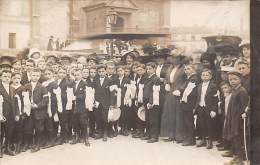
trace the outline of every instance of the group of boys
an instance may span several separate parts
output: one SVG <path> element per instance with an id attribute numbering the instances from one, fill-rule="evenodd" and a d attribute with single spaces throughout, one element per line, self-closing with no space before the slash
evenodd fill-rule
<path id="1" fill-rule="evenodd" d="M 29 150 L 36 152 L 43 148 L 47 148 L 69 142 L 73 144 L 80 143 L 90 146 L 89 137 L 106 141 L 108 137 L 112 138 L 120 134 L 127 137 L 131 132 L 133 138 L 140 138 L 150 143 L 158 142 L 160 134 L 160 121 L 166 85 L 156 73 L 158 65 L 154 62 L 149 62 L 145 64 L 135 61 L 132 66 L 118 65 L 111 61 L 101 65 L 95 65 L 95 61 L 90 62 L 86 67 L 69 69 L 64 66 L 55 67 L 58 64 L 49 64 L 43 69 L 37 67 L 34 61 L 29 59 L 22 69 L 20 60 L 15 62 L 12 69 L 2 67 L 2 71 L 0 87 L 0 102 L 1 136 L 1 146 L 0 156 L 3 157 L 3 148 L 8 155 L 14 155 Z M 247 63 L 242 61 L 238 65 L 239 71 L 228 71 L 228 80 L 220 83 L 220 87 L 215 84 L 212 70 L 205 68 L 198 74 L 193 63 L 186 63 L 184 69 L 187 78 L 178 94 L 181 99 L 181 108 L 183 112 L 183 133 L 187 141 L 182 142 L 184 146 L 193 144 L 196 132 L 200 140 L 196 147 L 206 146 L 209 150 L 213 147 L 211 137 L 214 131 L 212 120 L 221 110 L 224 115 L 223 142 L 218 150 L 230 150 L 229 155 L 235 155 L 233 162 L 240 163 L 243 158 L 243 137 L 241 131 L 241 120 L 246 117 L 246 108 L 248 104 L 248 92 L 242 84 L 244 83 L 243 67 L 249 67 Z M 110 111 L 120 109 L 121 114 L 118 120 L 108 121 Z M 142 112 L 146 115 L 144 119 L 137 115 Z M 194 123 L 194 114 L 196 118 L 196 130 Z M 221 94 L 217 91 L 221 88 Z"/>

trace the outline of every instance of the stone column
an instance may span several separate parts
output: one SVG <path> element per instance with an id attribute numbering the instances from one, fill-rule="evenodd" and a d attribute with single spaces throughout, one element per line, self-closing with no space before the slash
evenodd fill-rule
<path id="1" fill-rule="evenodd" d="M 39 48 L 40 48 L 40 0 L 30 0 L 30 25 L 31 29 L 30 34 L 30 47 Z"/>

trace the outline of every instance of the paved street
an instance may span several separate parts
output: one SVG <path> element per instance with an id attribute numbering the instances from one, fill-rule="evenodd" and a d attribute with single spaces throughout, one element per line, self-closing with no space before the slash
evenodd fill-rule
<path id="1" fill-rule="evenodd" d="M 212 150 L 206 150 L 205 148 L 187 147 L 183 147 L 179 144 L 161 141 L 153 144 L 147 144 L 146 142 L 139 139 L 133 139 L 130 137 L 124 137 L 120 136 L 113 139 L 109 139 L 106 143 L 101 140 L 96 140 L 90 139 L 91 147 L 86 147 L 82 144 L 71 145 L 69 144 L 58 146 L 48 149 L 42 150 L 36 153 L 29 153 L 31 152 L 22 153 L 14 157 L 6 156 L 1 160 L 0 165 L 79 165 L 79 163 L 93 165 L 122 165 L 120 164 L 129 165 L 199 165 L 220 165 L 231 159 L 221 157 L 220 153 L 215 148 Z"/>

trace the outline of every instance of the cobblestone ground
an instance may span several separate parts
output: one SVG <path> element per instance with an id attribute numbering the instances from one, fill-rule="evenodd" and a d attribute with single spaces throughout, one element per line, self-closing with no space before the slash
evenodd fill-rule
<path id="1" fill-rule="evenodd" d="M 139 139 L 133 139 L 130 137 L 125 137 L 119 136 L 104 142 L 101 140 L 96 140 L 90 139 L 91 146 L 87 147 L 82 144 L 78 144 L 74 145 L 66 144 L 47 149 L 41 150 L 36 153 L 30 153 L 29 151 L 20 154 L 14 157 L 4 155 L 0 162 L 1 165 L 78 165 L 82 164 L 97 165 L 146 165 L 221 165 L 225 162 L 229 161 L 231 159 L 221 157 L 221 152 L 217 151 L 215 146 L 213 150 L 208 150 L 205 148 L 196 148 L 195 146 L 185 147 L 175 143 L 161 141 L 157 143 L 149 144 Z"/>

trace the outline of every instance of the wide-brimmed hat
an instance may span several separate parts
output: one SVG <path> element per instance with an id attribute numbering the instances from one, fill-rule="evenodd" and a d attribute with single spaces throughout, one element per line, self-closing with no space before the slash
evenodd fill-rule
<path id="1" fill-rule="evenodd" d="M 1 56 L 0 59 L 0 67 L 10 67 L 11 68 L 15 60 L 15 57 L 9 56 Z"/>
<path id="2" fill-rule="evenodd" d="M 139 109 L 138 107 L 138 111 L 137 114 L 139 118 L 143 121 L 146 121 L 145 116 L 145 109 L 142 105 Z"/>
<path id="3" fill-rule="evenodd" d="M 108 116 L 108 122 L 113 122 L 119 120 L 121 114 L 121 110 L 122 109 L 118 108 L 111 107 L 110 109 L 109 107 Z"/>

